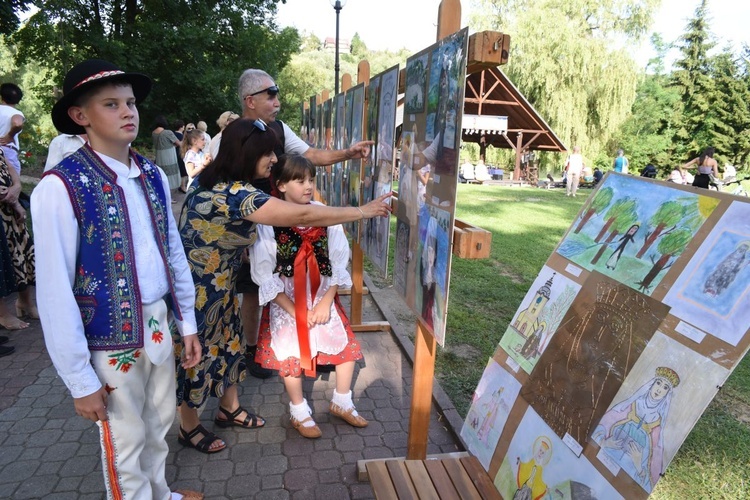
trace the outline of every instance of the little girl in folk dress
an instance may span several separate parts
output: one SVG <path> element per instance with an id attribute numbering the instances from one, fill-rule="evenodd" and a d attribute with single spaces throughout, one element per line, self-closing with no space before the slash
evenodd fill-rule
<path id="1" fill-rule="evenodd" d="M 262 313 L 256 361 L 266 368 L 278 370 L 290 398 L 291 423 L 306 438 L 320 438 L 321 431 L 311 416 L 312 412 L 302 392 L 302 373 L 314 376 L 316 363 L 335 365 L 336 383 L 329 411 L 354 427 L 365 427 L 369 422 L 358 414 L 353 403 L 351 387 L 355 362 L 363 357 L 337 295 L 338 286 L 351 287 L 351 278 L 346 268 L 350 255 L 349 245 L 341 225 L 329 227 L 274 227 L 259 225 L 257 229 L 258 238 L 250 251 L 252 278 L 259 286 L 260 303 L 265 305 Z M 289 202 L 300 204 L 313 203 L 315 166 L 301 155 L 287 155 L 274 166 L 273 177 L 279 197 Z"/>

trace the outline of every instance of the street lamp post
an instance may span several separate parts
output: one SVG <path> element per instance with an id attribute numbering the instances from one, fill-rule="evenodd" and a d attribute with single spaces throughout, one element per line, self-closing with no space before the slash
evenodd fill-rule
<path id="1" fill-rule="evenodd" d="M 339 61 L 339 16 L 340 12 L 345 5 L 347 0 L 329 0 L 331 4 L 336 12 L 336 27 L 335 50 L 335 90 L 334 95 L 337 95 L 339 91 L 339 72 L 340 68 Z"/>

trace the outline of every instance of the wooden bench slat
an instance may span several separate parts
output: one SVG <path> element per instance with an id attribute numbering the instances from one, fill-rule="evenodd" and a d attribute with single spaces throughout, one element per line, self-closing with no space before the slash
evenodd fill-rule
<path id="1" fill-rule="evenodd" d="M 434 486 L 426 469 L 423 461 L 419 460 L 406 460 L 405 465 L 413 484 L 420 499 L 437 499 L 439 496 Z"/>
<path id="2" fill-rule="evenodd" d="M 366 463 L 366 468 L 370 483 L 373 489 L 376 499 L 381 500 L 398 500 L 397 494 L 392 482 L 387 468 L 385 462 L 377 461 Z"/>
<path id="3" fill-rule="evenodd" d="M 424 461 L 425 467 L 442 500 L 460 500 L 460 498 L 442 463 L 442 460 L 428 460 L 430 459 Z"/>
<path id="4" fill-rule="evenodd" d="M 491 500 L 494 499 L 503 500 L 493 483 L 490 477 L 487 473 L 484 468 L 476 457 L 472 456 L 468 457 L 460 458 L 461 465 L 462 463 L 474 485 L 483 499 Z"/>
<path id="5" fill-rule="evenodd" d="M 443 464 L 461 499 L 471 499 L 482 500 L 481 496 L 473 484 L 466 471 L 459 461 L 455 460 L 442 460 Z"/>
<path id="6" fill-rule="evenodd" d="M 411 482 L 411 480 L 403 460 L 388 460 L 385 463 L 398 498 L 404 500 L 418 500 L 417 494 Z"/>

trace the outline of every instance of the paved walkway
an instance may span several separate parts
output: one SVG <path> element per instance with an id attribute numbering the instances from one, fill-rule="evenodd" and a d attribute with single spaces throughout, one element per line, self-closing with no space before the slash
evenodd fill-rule
<path id="1" fill-rule="evenodd" d="M 316 499 L 325 500 L 374 498 L 370 484 L 357 480 L 357 461 L 361 459 L 403 457 L 406 452 L 412 379 L 411 355 L 413 348 L 404 332 L 357 333 L 365 355 L 355 372 L 354 397 L 359 412 L 371 422 L 367 428 L 356 429 L 328 414 L 327 408 L 334 386 L 335 374 L 324 374 L 305 383 L 305 391 L 324 436 L 316 440 L 303 439 L 289 424 L 288 399 L 278 376 L 265 381 L 249 377 L 240 386 L 240 401 L 266 418 L 266 426 L 261 430 L 218 429 L 212 422 L 216 409 L 216 400 L 212 400 L 202 416 L 203 424 L 220 435 L 229 444 L 226 450 L 209 456 L 184 447 L 177 442 L 177 420 L 167 437 L 171 451 L 167 464 L 167 478 L 174 489 L 185 488 L 202 491 L 208 499 Z M 52 366 L 46 351 L 39 322 L 33 320 L 30 328 L 14 332 L 0 331 L 9 337 L 17 352 L 0 360 L 0 498 L 27 499 L 102 499 L 103 491 L 97 427 L 75 414 L 71 398 Z M 437 385 L 434 392 L 442 409 L 440 413 L 433 407 L 429 435 L 428 454 L 438 454 L 463 450 L 454 434 L 462 421 Z M 368 282 L 374 293 L 364 299 L 364 321 L 395 320 L 392 311 L 381 311 L 373 297 L 394 291 L 377 290 Z"/>

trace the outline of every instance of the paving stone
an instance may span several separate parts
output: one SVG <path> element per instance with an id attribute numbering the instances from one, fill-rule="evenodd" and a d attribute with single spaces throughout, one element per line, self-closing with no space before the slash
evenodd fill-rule
<path id="1" fill-rule="evenodd" d="M 315 491 L 315 498 L 321 500 L 347 500 L 351 497 L 348 489 L 345 485 L 339 484 L 320 484 Z"/>
<path id="2" fill-rule="evenodd" d="M 43 454 L 43 459 L 46 460 L 56 461 L 61 460 L 66 460 L 76 455 L 77 450 L 81 447 L 78 443 L 55 443 L 48 447 Z"/>
<path id="3" fill-rule="evenodd" d="M 262 459 L 258 460 L 256 470 L 257 474 L 261 476 L 278 474 L 281 475 L 287 471 L 289 467 L 289 460 L 283 456 L 274 456 L 272 457 L 263 457 Z"/>
<path id="4" fill-rule="evenodd" d="M 247 474 L 249 475 L 235 476 L 228 479 L 226 483 L 226 493 L 229 498 L 247 497 L 253 497 L 261 491 L 261 479 L 255 474 Z"/>
<path id="5" fill-rule="evenodd" d="M 87 456 L 74 456 L 65 461 L 60 473 L 62 477 L 69 476 L 78 476 L 88 474 L 95 470 L 100 463 L 99 457 Z"/>
<path id="6" fill-rule="evenodd" d="M 341 483 L 341 478 L 338 470 L 334 469 L 330 469 L 326 470 L 322 470 L 318 472 L 318 482 L 325 484 L 337 484 Z"/>
<path id="7" fill-rule="evenodd" d="M 58 477 L 51 475 L 46 476 L 36 476 L 33 481 L 29 480 L 21 482 L 20 484 L 13 494 L 13 498 L 19 500 L 40 498 L 51 493 L 58 482 Z"/>
<path id="8" fill-rule="evenodd" d="M 21 461 L 12 463 L 5 467 L 0 472 L 0 484 L 14 483 L 19 481 L 23 482 L 33 476 L 35 472 L 39 467 L 39 462 L 35 463 L 31 461 Z"/>
<path id="9" fill-rule="evenodd" d="M 55 491 L 59 492 L 72 491 L 77 491 L 78 487 L 82 480 L 82 477 L 63 477 L 56 486 Z"/>
<path id="10" fill-rule="evenodd" d="M 261 477 L 261 486 L 262 490 L 283 490 L 283 473 L 278 475 L 266 475 Z"/>
<path id="11" fill-rule="evenodd" d="M 350 486 L 351 498 L 354 500 L 368 500 L 374 498 L 374 494 L 371 486 L 367 483 L 358 483 Z"/>
<path id="12" fill-rule="evenodd" d="M 298 490 L 302 490 L 317 483 L 317 472 L 312 469 L 295 469 L 286 472 L 284 475 L 284 485 L 286 489 L 293 491 Z"/>
<path id="13" fill-rule="evenodd" d="M 289 500 L 291 497 L 290 493 L 282 489 L 275 489 L 277 490 L 262 491 L 255 496 L 255 500 Z"/>
<path id="14" fill-rule="evenodd" d="M 210 462 L 202 466 L 201 469 L 200 478 L 205 481 L 209 481 L 226 480 L 232 476 L 233 470 L 233 463 L 229 460 L 220 460 L 222 461 Z"/>

